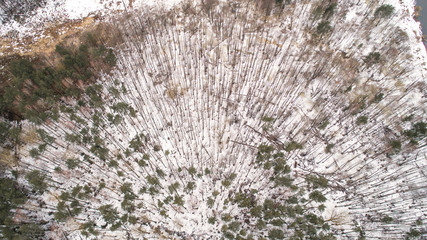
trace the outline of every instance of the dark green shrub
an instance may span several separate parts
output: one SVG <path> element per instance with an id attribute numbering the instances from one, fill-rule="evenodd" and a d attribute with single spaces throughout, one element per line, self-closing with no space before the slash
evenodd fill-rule
<path id="1" fill-rule="evenodd" d="M 334 146 L 334 144 L 328 144 L 325 149 L 326 154 L 327 153 L 331 153 L 331 151 Z"/>
<path id="2" fill-rule="evenodd" d="M 238 221 L 235 221 L 231 222 L 228 226 L 228 228 L 230 231 L 237 232 L 240 230 L 240 223 Z"/>
<path id="3" fill-rule="evenodd" d="M 321 192 L 316 190 L 317 191 L 314 191 L 309 194 L 309 198 L 317 202 L 324 202 L 326 201 L 326 197 L 324 197 L 324 196 Z"/>
<path id="4" fill-rule="evenodd" d="M 292 142 L 289 142 L 286 146 L 284 150 L 287 152 L 290 152 L 298 149 L 302 149 L 303 147 L 303 145 L 295 141 L 290 141 Z"/>
<path id="5" fill-rule="evenodd" d="M 61 55 L 62 56 L 70 55 L 71 53 L 70 51 L 63 46 L 61 45 L 56 45 L 55 51 Z"/>
<path id="6" fill-rule="evenodd" d="M 190 166 L 188 169 L 188 173 L 193 176 L 194 175 L 198 172 L 197 171 L 195 167 L 194 166 Z"/>
<path id="7" fill-rule="evenodd" d="M 64 66 L 67 70 L 71 70 L 72 71 L 76 69 L 74 67 L 76 63 L 76 59 L 71 55 L 65 55 L 62 61 L 62 62 Z"/>
<path id="8" fill-rule="evenodd" d="M 38 170 L 34 170 L 26 174 L 25 179 L 29 182 L 32 187 L 33 191 L 42 194 L 47 190 L 48 186 L 46 182 L 45 183 L 46 176 L 39 171 Z"/>
<path id="9" fill-rule="evenodd" d="M 406 233 L 406 239 L 412 239 L 417 238 L 421 236 L 421 232 L 415 229 L 411 228 L 411 230 L 410 231 Z"/>
<path id="10" fill-rule="evenodd" d="M 315 19 L 321 18 L 320 17 L 323 13 L 324 11 L 322 7 L 323 6 L 320 6 L 316 7 L 312 13 L 314 18 Z"/>
<path id="11" fill-rule="evenodd" d="M 319 23 L 316 29 L 316 32 L 321 35 L 330 32 L 332 28 L 329 21 L 323 21 Z"/>
<path id="12" fill-rule="evenodd" d="M 112 206 L 113 205 L 107 204 L 109 205 L 104 205 L 98 208 L 98 209 L 103 217 L 104 221 L 107 223 L 112 224 L 117 220 L 119 219 L 119 215 L 117 209 Z"/>
<path id="13" fill-rule="evenodd" d="M 215 202 L 216 201 L 212 198 L 210 196 L 207 200 L 207 205 L 211 208 L 212 208 Z"/>
<path id="14" fill-rule="evenodd" d="M 325 178 L 321 176 L 309 175 L 307 175 L 305 179 L 305 180 L 310 187 L 315 188 L 327 188 L 328 186 L 328 180 Z"/>
<path id="15" fill-rule="evenodd" d="M 151 185 L 155 185 L 156 186 L 160 185 L 159 179 L 156 177 L 148 175 L 146 178 L 148 183 Z"/>
<path id="16" fill-rule="evenodd" d="M 319 127 L 319 129 L 324 129 L 328 126 L 326 125 L 329 125 L 329 120 L 327 119 L 324 121 L 323 121 Z"/>
<path id="17" fill-rule="evenodd" d="M 44 230 L 39 224 L 35 223 L 25 223 L 27 224 L 22 224 L 18 227 L 14 228 L 13 232 L 7 232 L 11 235 L 5 234 L 4 230 L 3 233 L 7 239 L 43 239 L 45 232 Z"/>
<path id="18" fill-rule="evenodd" d="M 390 17 L 393 13 L 394 12 L 394 8 L 393 6 L 388 4 L 384 4 L 377 8 L 374 14 L 375 17 L 378 18 L 386 18 Z"/>
<path id="19" fill-rule="evenodd" d="M 7 220 L 10 216 L 10 211 L 20 205 L 25 203 L 27 199 L 26 193 L 22 189 L 15 180 L 8 178 L 0 178 L 0 210 L 1 208 L 0 215 L 0 223 L 1 225 L 5 224 L 5 220 Z"/>
<path id="20" fill-rule="evenodd" d="M 233 240 L 231 239 L 236 239 L 233 233 L 227 231 L 227 232 L 224 233 L 224 237 L 227 239 Z"/>
<path id="21" fill-rule="evenodd" d="M 216 222 L 216 218 L 214 217 L 209 217 L 208 220 L 209 225 L 210 224 L 214 224 Z"/>
<path id="22" fill-rule="evenodd" d="M 12 127 L 13 126 L 6 122 L 0 122 L 0 144 L 3 144 L 7 142 L 8 141 L 15 141 L 18 139 L 20 131 L 20 130 L 21 129 Z"/>
<path id="23" fill-rule="evenodd" d="M 405 135 L 410 138 L 417 139 L 419 139 L 424 138 L 427 132 L 427 123 L 421 121 L 414 124 L 413 125 L 411 129 L 409 130 L 404 131 L 404 135 Z"/>
<path id="24" fill-rule="evenodd" d="M 375 64 L 378 64 L 380 61 L 380 56 L 381 56 L 379 52 L 372 52 L 367 56 L 366 56 L 364 60 L 365 64 L 369 67 Z"/>
<path id="25" fill-rule="evenodd" d="M 160 168 L 156 168 L 156 173 L 160 178 L 164 178 L 166 175 Z"/>
<path id="26" fill-rule="evenodd" d="M 266 227 L 266 223 L 261 219 L 258 219 L 257 224 L 256 222 L 256 227 L 260 230 L 264 229 Z"/>
<path id="27" fill-rule="evenodd" d="M 176 195 L 175 194 L 173 203 L 180 206 L 183 206 L 184 202 L 183 197 L 178 195 Z"/>
<path id="28" fill-rule="evenodd" d="M 132 187 L 132 184 L 127 182 L 125 184 L 124 182 L 120 188 L 120 191 L 125 194 L 127 194 L 134 195 Z"/>
<path id="29" fill-rule="evenodd" d="M 19 60 L 15 60 L 11 61 L 9 69 L 12 74 L 17 78 L 25 79 L 27 78 L 31 78 L 31 77 L 35 70 L 33 66 L 32 67 L 32 63 L 25 59 L 17 59 Z"/>
<path id="30" fill-rule="evenodd" d="M 93 49 L 92 54 L 94 57 L 98 58 L 104 56 L 107 50 L 107 49 L 104 45 L 100 45 L 99 47 Z"/>
<path id="31" fill-rule="evenodd" d="M 196 183 L 192 181 L 190 182 L 188 182 L 186 188 L 186 190 L 190 192 L 196 187 Z"/>
<path id="32" fill-rule="evenodd" d="M 89 32 L 90 33 L 86 33 L 83 37 L 83 40 L 84 44 L 89 45 L 87 46 L 93 47 L 98 45 L 98 41 L 96 37 L 95 37 L 93 33 Z"/>
<path id="33" fill-rule="evenodd" d="M 374 98 L 374 102 L 377 103 L 378 103 L 383 99 L 384 95 L 383 93 L 377 93 Z"/>
<path id="34" fill-rule="evenodd" d="M 77 69 L 85 69 L 89 67 L 89 59 L 87 55 L 83 52 L 79 52 L 76 56 L 75 58 L 75 62 L 77 66 Z"/>
<path id="35" fill-rule="evenodd" d="M 129 216 L 128 218 L 128 222 L 133 225 L 137 223 L 137 217 L 133 216 Z"/>
<path id="36" fill-rule="evenodd" d="M 397 140 L 394 140 L 390 142 L 390 145 L 394 151 L 399 152 L 401 149 L 401 145 L 402 147 L 401 141 Z"/>
<path id="37" fill-rule="evenodd" d="M 261 120 L 265 122 L 273 122 L 274 120 L 274 118 L 267 116 L 263 116 Z"/>
<path id="38" fill-rule="evenodd" d="M 177 182 L 174 183 L 168 186 L 168 189 L 170 193 L 176 192 L 180 187 L 180 184 Z"/>
<path id="39" fill-rule="evenodd" d="M 231 184 L 232 183 L 228 180 L 224 180 L 220 183 L 225 187 L 229 187 Z"/>
<path id="40" fill-rule="evenodd" d="M 363 125 L 367 123 L 368 117 L 364 116 L 361 116 L 357 118 L 356 123 L 358 125 Z"/>
<path id="41" fill-rule="evenodd" d="M 107 56 L 105 58 L 106 63 L 110 65 L 111 66 L 115 66 L 117 61 L 117 59 L 112 49 L 109 49 L 108 52 Z"/>
<path id="42" fill-rule="evenodd" d="M 390 216 L 386 216 L 382 218 L 381 219 L 382 224 L 383 223 L 387 223 L 388 224 L 393 222 L 393 218 L 389 217 Z"/>
<path id="43" fill-rule="evenodd" d="M 291 187 L 294 180 L 291 178 L 287 176 L 282 176 L 274 178 L 275 187 L 280 186 L 282 186 Z"/>
<path id="44" fill-rule="evenodd" d="M 78 167 L 80 161 L 77 159 L 67 159 L 66 162 L 67 167 L 70 169 L 76 169 L 74 168 Z"/>
<path id="45" fill-rule="evenodd" d="M 403 122 L 410 121 L 413 119 L 414 115 L 415 114 L 411 114 L 407 116 L 405 116 L 402 120 Z"/>
<path id="46" fill-rule="evenodd" d="M 90 234 L 95 236 L 99 234 L 99 232 L 95 230 L 96 225 L 93 221 L 89 221 L 80 225 L 80 228 L 84 230 L 82 230 L 82 235 L 86 236 L 84 237 L 89 237 L 90 235 Z"/>
<path id="47" fill-rule="evenodd" d="M 161 150 L 161 146 L 159 145 L 154 145 L 153 149 L 156 153 L 157 152 Z"/>
<path id="48" fill-rule="evenodd" d="M 221 219 L 226 222 L 228 222 L 232 220 L 232 216 L 230 214 L 226 213 L 224 213 L 223 215 L 222 213 Z"/>

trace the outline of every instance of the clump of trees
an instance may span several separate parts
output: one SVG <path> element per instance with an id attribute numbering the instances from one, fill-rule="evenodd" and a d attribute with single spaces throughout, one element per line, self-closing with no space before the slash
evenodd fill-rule
<path id="1" fill-rule="evenodd" d="M 18 185 L 15 179 L 5 177 L 1 177 L 0 180 L 0 234 L 2 238 L 11 240 L 18 239 L 40 239 L 44 237 L 45 231 L 40 223 L 36 223 L 31 221 L 27 222 L 20 222 L 14 219 L 14 211 L 25 203 L 28 199 L 28 193 L 25 189 Z"/>
<path id="2" fill-rule="evenodd" d="M 22 130 L 18 127 L 14 126 L 10 123 L 6 121 L 0 121 L 0 145 L 3 147 L 12 148 L 18 144 L 19 140 L 19 135 L 21 131 Z"/>
<path id="3" fill-rule="evenodd" d="M 327 221 L 322 218 L 321 213 L 326 207 L 322 204 L 327 200 L 322 192 L 329 186 L 327 179 L 322 176 L 312 175 L 307 175 L 303 184 L 294 185 L 291 167 L 286 162 L 284 153 L 276 150 L 276 148 L 270 145 L 259 145 L 256 162 L 265 169 L 270 171 L 270 178 L 274 188 L 282 189 L 282 191 L 287 191 L 286 198 L 268 196 L 262 201 L 259 200 L 258 191 L 254 189 L 243 189 L 234 193 L 230 202 L 240 208 L 241 215 L 233 215 L 226 213 L 221 215 L 222 225 L 221 230 L 225 239 L 242 239 L 263 236 L 265 232 L 269 239 L 283 239 L 287 238 L 296 239 L 336 239 L 330 231 L 330 227 Z M 216 218 L 213 217 L 208 220 L 212 225 L 216 222 Z"/>
<path id="4" fill-rule="evenodd" d="M 312 17 L 315 21 L 319 20 L 321 22 L 318 22 L 315 28 L 314 36 L 316 37 L 320 37 L 330 32 L 331 32 L 332 28 L 331 22 L 330 20 L 333 16 L 335 13 L 338 5 L 337 2 L 333 1 L 329 1 L 328 4 L 323 4 L 323 3 L 313 9 L 312 13 Z"/>
<path id="5" fill-rule="evenodd" d="M 406 130 L 402 133 L 408 138 L 409 138 L 411 144 L 418 144 L 418 142 L 425 138 L 427 133 L 427 123 L 422 121 L 421 121 L 412 125 L 411 129 Z"/>
<path id="6" fill-rule="evenodd" d="M 42 194 L 47 190 L 48 186 L 46 179 L 47 176 L 39 171 L 40 170 L 33 170 L 25 175 L 25 179 L 28 181 L 32 188 L 35 193 Z"/>
<path id="7" fill-rule="evenodd" d="M 26 119 L 39 125 L 49 119 L 57 121 L 61 112 L 69 114 L 71 120 L 82 125 L 86 124 L 85 120 L 75 114 L 73 108 L 65 107 L 62 103 L 70 98 L 79 99 L 88 95 L 90 99 L 89 103 L 95 106 L 103 105 L 99 92 L 101 88 L 92 85 L 101 69 L 108 72 L 115 64 L 117 60 L 112 49 L 106 47 L 99 37 L 89 33 L 82 38 L 82 45 L 76 46 L 58 44 L 52 57 L 59 58 L 59 64 L 53 65 L 38 58 L 31 58 L 15 57 L 8 61 L 2 73 L 7 70 L 7 79 L 2 79 L 2 85 L 0 97 L 0 115 L 5 119 L 0 122 L 0 143 L 2 150 L 16 148 L 20 142 L 20 136 L 21 130 L 19 125 L 13 125 L 8 121 Z M 30 222 L 23 224 L 15 223 L 12 217 L 11 210 L 25 202 L 30 192 L 25 191 L 10 179 L 2 178 L 2 182 L 9 183 L 8 189 L 3 189 L 1 202 L 5 204 L 1 207 L 3 216 L 1 220 L 2 228 L 2 236 L 8 239 L 39 239 L 44 235 L 44 231 L 39 224 L 34 224 Z M 73 192 L 69 195 L 65 194 L 61 195 L 62 199 L 58 204 L 55 218 L 59 221 L 64 221 L 67 217 L 79 215 L 82 210 L 79 200 L 91 192 L 88 186 L 73 188 Z M 106 159 L 108 152 L 102 139 L 97 136 L 93 137 L 84 133 L 84 127 L 79 134 L 68 134 L 68 140 L 83 143 L 93 143 L 88 150 L 101 159 Z M 49 187 L 48 178 L 44 171 L 32 170 L 24 176 L 34 195 L 45 193 Z M 42 129 L 37 129 L 36 132 L 42 142 L 38 147 L 32 148 L 29 152 L 31 157 L 36 158 L 45 151 L 47 146 L 51 146 L 55 139 Z M 80 163 L 79 159 L 70 158 L 66 160 L 66 164 L 69 169 L 77 168 Z M 119 112 L 130 112 L 135 110 L 117 103 L 114 109 Z M 95 233 L 89 224 L 85 224 L 85 231 L 89 233 Z M 80 106 L 83 106 L 85 101 L 79 100 Z M 58 172 L 62 171 L 60 167 L 57 167 Z"/>
<path id="8" fill-rule="evenodd" d="M 334 14 L 338 5 L 337 2 L 332 1 L 328 1 L 330 2 L 326 5 L 322 4 L 316 7 L 312 13 L 314 19 L 323 18 L 321 19 L 327 20 L 331 18 Z"/>
<path id="9" fill-rule="evenodd" d="M 84 91 L 84 87 L 96 80 L 97 72 L 101 70 L 108 71 L 111 67 L 115 65 L 117 60 L 112 49 L 102 44 L 102 41 L 89 32 L 82 39 L 83 43 L 79 46 L 67 46 L 63 44 L 57 45 L 55 51 L 57 55 L 61 60 L 59 65 L 52 66 L 50 63 L 46 63 L 39 59 L 32 59 L 19 57 L 10 61 L 7 67 L 9 71 L 12 81 L 2 89 L 2 95 L 0 95 L 0 115 L 7 117 L 12 113 L 20 119 L 27 119 L 36 123 L 41 123 L 45 121 L 49 118 L 55 120 L 59 118 L 58 102 L 68 97 L 79 98 Z"/>

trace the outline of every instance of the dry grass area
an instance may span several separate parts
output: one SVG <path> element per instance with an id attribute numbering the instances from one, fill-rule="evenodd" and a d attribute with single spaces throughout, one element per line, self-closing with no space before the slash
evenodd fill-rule
<path id="1" fill-rule="evenodd" d="M 14 155 L 12 151 L 8 149 L 1 149 L 0 152 L 0 166 L 14 167 L 16 165 L 17 161 L 17 160 Z"/>
<path id="2" fill-rule="evenodd" d="M 24 133 L 23 131 L 20 136 L 22 142 L 25 143 L 30 144 L 34 144 L 41 141 L 41 140 L 37 132 L 36 131 L 37 128 L 35 127 L 29 127 L 28 129 L 24 129 Z"/>
<path id="3" fill-rule="evenodd" d="M 43 54 L 48 54 L 54 51 L 57 44 L 61 43 L 65 40 L 69 41 L 69 39 L 76 41 L 82 32 L 93 28 L 97 25 L 96 21 L 98 17 L 89 16 L 81 20 L 75 20 L 59 23 L 54 23 L 49 26 L 42 32 L 38 33 L 33 36 L 20 39 L 13 36 L 0 38 L 0 56 L 7 57 L 16 54 L 23 56 L 35 56 Z"/>

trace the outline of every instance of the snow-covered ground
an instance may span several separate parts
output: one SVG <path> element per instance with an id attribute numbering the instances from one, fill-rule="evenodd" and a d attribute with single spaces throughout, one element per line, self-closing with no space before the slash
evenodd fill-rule
<path id="1" fill-rule="evenodd" d="M 111 204 L 124 214 L 121 205 L 123 196 L 118 187 L 130 182 L 132 190 L 137 193 L 144 187 L 150 187 L 146 176 L 160 176 L 159 170 L 164 172 L 157 195 L 141 193 L 135 202 L 142 205 L 133 212 L 140 220 L 136 225 L 128 224 L 114 232 L 102 230 L 103 239 L 148 236 L 155 238 L 163 234 L 170 237 L 187 236 L 203 239 L 220 239 L 221 223 L 209 224 L 207 218 L 228 212 L 243 222 L 241 209 L 226 201 L 236 192 L 253 189 L 258 191 L 258 202 L 273 196 L 287 196 L 289 189 L 279 193 L 271 188 L 270 173 L 254 164 L 259 144 L 266 143 L 281 147 L 292 141 L 303 143 L 303 149 L 285 153 L 285 158 L 292 168 L 294 180 L 304 186 L 303 177 L 310 173 L 325 176 L 331 185 L 324 193 L 328 198 L 323 218 L 331 220 L 335 235 L 341 239 L 356 239 L 359 233 L 353 230 L 359 225 L 368 239 L 401 239 L 419 219 L 426 219 L 427 206 L 426 183 L 427 151 L 424 138 L 416 148 L 410 146 L 401 131 L 411 128 L 411 123 L 400 121 L 406 116 L 414 114 L 413 122 L 426 121 L 426 51 L 421 42 L 420 25 L 412 18 L 414 2 L 410 0 L 388 0 L 383 2 L 394 6 L 394 14 L 388 19 L 374 19 L 373 14 L 380 5 L 377 1 L 354 1 L 339 1 L 334 15 L 330 20 L 332 32 L 321 37 L 312 35 L 321 20 L 312 18 L 314 4 L 307 1 L 286 6 L 282 15 L 259 20 L 261 16 L 251 7 L 228 5 L 210 12 L 196 11 L 185 14 L 179 11 L 151 16 L 149 10 L 139 8 L 145 4 L 158 7 L 158 2 L 133 1 L 134 15 L 113 20 L 125 34 L 125 43 L 116 49 L 118 64 L 112 74 L 99 78 L 106 106 L 104 113 L 116 114 L 112 106 L 119 102 L 127 103 L 137 111 L 135 118 L 126 115 L 118 125 L 110 124 L 103 113 L 101 117 L 106 124 L 97 130 L 109 150 L 108 160 L 117 160 L 118 165 L 115 169 L 91 153 L 89 144 L 69 144 L 64 141 L 66 134 L 83 135 L 82 128 L 93 128 L 94 109 L 78 108 L 77 114 L 87 122 L 82 124 L 71 121 L 70 115 L 64 114 L 59 122 L 48 122 L 41 126 L 56 137 L 56 144 L 36 160 L 28 156 L 22 161 L 50 172 L 57 188 L 44 195 L 45 201 L 54 207 L 58 201 L 53 196 L 78 185 L 106 183 L 106 187 L 84 204 L 88 211 L 58 227 L 72 239 L 79 239 L 81 232 L 75 231 L 77 224 L 91 219 L 99 226 L 106 224 L 96 209 L 105 204 Z M 70 1 L 54 6 L 49 2 L 46 11 L 52 11 L 52 19 L 79 18 L 95 12 L 104 14 L 131 6 L 127 4 L 88 2 Z M 172 194 L 167 187 L 176 182 L 182 187 L 175 192 L 183 196 L 184 205 L 171 204 L 161 207 L 159 203 Z M 125 154 L 126 150 L 138 134 L 143 140 L 140 152 Z M 82 166 L 73 170 L 68 170 L 64 160 L 72 157 L 82 159 Z M 369 67 L 364 60 L 372 51 L 381 54 L 381 61 Z M 402 152 L 393 154 L 389 142 L 395 139 L 402 139 Z M 110 87 L 123 88 L 127 90 L 114 98 L 109 91 Z M 237 175 L 227 189 L 221 182 L 233 173 Z M 211 207 L 206 203 L 214 190 L 220 191 Z M 380 219 L 386 215 L 394 218 L 391 224 L 382 223 Z M 357 119 L 363 116 L 368 118 L 367 124 L 358 124 Z M 201 176 L 194 176 L 188 172 L 193 166 Z M 183 188 L 194 181 L 194 189 L 188 191 Z M 58 166 L 65 170 L 61 175 L 53 170 Z M 32 26 L 28 25 L 21 33 L 28 34 Z M 384 96 L 379 101 L 373 100 L 380 92 Z M 87 163 L 82 156 L 89 156 L 93 164 Z M 160 214 L 160 210 L 167 210 L 167 217 Z M 10 29 L 21 28 L 11 22 Z M 138 165 L 143 158 L 148 166 Z M 170 8 L 175 2 L 165 2 Z M 265 117 L 274 119 L 265 122 Z"/>
<path id="2" fill-rule="evenodd" d="M 91 15 L 97 15 L 104 16 L 115 12 L 143 8 L 155 8 L 159 9 L 164 8 L 168 9 L 182 1 L 180 0 L 169 0 L 165 1 L 155 0 L 47 0 L 45 7 L 39 8 L 30 13 L 20 21 L 13 20 L 5 24 L 0 27 L 0 36 L 4 36 L 12 31 L 19 34 L 19 37 L 32 36 L 35 31 L 41 31 L 46 25 L 71 20 L 81 19 Z"/>

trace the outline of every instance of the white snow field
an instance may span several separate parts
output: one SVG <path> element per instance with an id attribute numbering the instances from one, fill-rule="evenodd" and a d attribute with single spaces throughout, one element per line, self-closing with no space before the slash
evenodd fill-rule
<path id="1" fill-rule="evenodd" d="M 48 121 L 39 126 L 26 122 L 25 129 L 42 128 L 56 139 L 36 160 L 27 153 L 38 144 L 21 149 L 22 170 L 42 169 L 50 177 L 49 190 L 41 196 L 48 207 L 38 210 L 37 219 L 53 222 L 49 237 L 56 239 L 218 239 L 232 235 L 234 239 L 264 238 L 272 239 L 271 230 L 278 227 L 269 221 L 261 230 L 252 216 L 234 200 L 238 193 L 245 193 L 261 206 L 268 198 L 282 204 L 299 191 L 288 186 L 275 187 L 274 170 L 257 163 L 260 144 L 270 145 L 283 152 L 294 185 L 301 189 L 307 188 L 306 176 L 322 176 L 328 180 L 328 187 L 318 189 L 327 199 L 324 204 L 309 200 L 309 192 L 299 192 L 305 213 L 319 214 L 330 226 L 330 230 L 317 229 L 318 233 L 329 232 L 338 239 L 402 239 L 414 228 L 421 233 L 420 238 L 426 237 L 427 189 L 427 158 L 426 137 L 421 137 L 416 145 L 403 133 L 426 119 L 426 50 L 422 44 L 420 25 L 412 17 L 414 5 L 413 0 L 339 0 L 332 16 L 314 17 L 316 7 L 329 5 L 320 1 L 290 1 L 267 16 L 252 3 L 244 1 L 224 1 L 209 7 L 192 3 L 134 1 L 126 13 L 115 11 L 130 6 L 128 1 L 50 1 L 23 24 L 12 22 L 0 29 L 2 34 L 13 29 L 29 35 L 36 23 L 47 19 L 80 18 L 95 12 L 102 12 L 121 30 L 124 42 L 113 50 L 118 58 L 117 67 L 109 74 L 105 74 L 97 81 L 105 107 L 79 107 L 75 101 L 66 101 L 67 107 L 74 108 L 74 113 L 63 113 L 58 121 Z M 93 189 L 89 197 L 79 199 L 82 212 L 61 222 L 53 220 L 61 193 L 72 190 L 78 185 Z M 136 224 L 125 220 L 115 230 L 98 209 L 110 203 L 120 216 L 127 215 L 137 217 Z M 394 7 L 393 14 L 387 18 L 375 17 L 375 11 L 385 3 Z M 221 218 L 225 213 L 241 225 L 236 232 Z M 82 223 L 91 222 L 98 235 L 83 234 Z M 124 103 L 136 110 L 135 115 L 117 110 L 117 106 Z M 287 239 L 297 231 L 285 223 L 281 227 Z M 66 159 L 77 159 L 81 164 L 72 170 L 67 167 Z M 320 34 L 319 24 L 329 21 L 330 30 Z M 104 160 L 96 151 L 100 146 L 108 151 Z M 69 142 L 70 135 L 93 140 Z M 368 60 L 378 52 L 378 62 Z M 287 223 L 289 217 L 284 215 L 277 218 Z M 326 206 L 324 211 L 317 209 L 320 204 Z M 306 239 L 320 239 L 304 234 Z M 410 115 L 412 120 L 402 121 Z"/>

